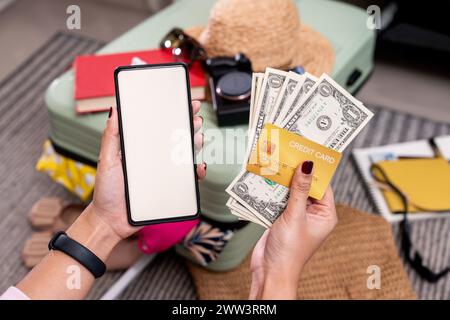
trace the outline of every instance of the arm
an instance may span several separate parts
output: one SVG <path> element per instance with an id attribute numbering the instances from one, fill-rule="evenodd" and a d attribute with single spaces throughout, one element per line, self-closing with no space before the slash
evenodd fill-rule
<path id="1" fill-rule="evenodd" d="M 94 278 L 91 273 L 75 260 L 63 253 L 58 251 L 50 251 L 47 255 L 16 287 L 32 299 L 82 299 L 87 295 L 94 282 Z M 95 254 L 103 261 L 107 259 L 112 250 L 121 239 L 108 224 L 103 221 L 95 212 L 95 207 L 91 204 L 67 231 L 68 236 L 85 246 Z M 72 285 L 79 281 L 79 287 Z M 76 266 L 73 270 L 71 266 Z"/>
<path id="2" fill-rule="evenodd" d="M 126 207 L 124 191 L 124 181 L 121 161 L 117 111 L 112 107 L 103 136 L 97 171 L 93 201 L 67 231 L 68 236 L 85 246 L 104 262 L 118 242 L 130 236 L 140 229 L 129 225 L 126 216 Z M 51 251 L 24 279 L 17 284 L 17 288 L 32 299 L 82 299 L 87 295 L 94 282 L 94 277 L 86 268 L 64 253 L 57 251 Z M 197 132 L 195 136 L 196 150 L 200 149 L 203 143 L 203 136 L 198 131 L 202 125 L 202 119 L 198 116 L 194 116 L 194 126 Z M 74 280 L 75 275 L 71 266 L 80 271 L 80 283 L 79 289 L 74 289 L 70 282 Z M 197 174 L 200 180 L 206 176 L 206 164 L 197 165 Z M 194 115 L 200 111 L 200 102 L 193 100 L 192 105 Z"/>

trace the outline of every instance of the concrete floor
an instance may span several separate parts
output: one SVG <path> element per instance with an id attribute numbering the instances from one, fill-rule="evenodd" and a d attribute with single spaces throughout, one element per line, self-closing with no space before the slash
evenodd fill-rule
<path id="1" fill-rule="evenodd" d="M 58 30 L 66 30 L 66 7 L 74 2 L 82 8 L 82 26 L 81 30 L 73 32 L 99 39 L 109 41 L 115 38 L 149 16 L 151 11 L 142 9 L 143 0 L 128 0 L 126 6 L 115 0 L 38 0 L 16 0 L 0 13 L 0 80 L 7 76 L 35 50 Z M 387 107 L 412 113 L 433 119 L 450 122 L 450 78 L 448 74 L 444 74 L 433 68 L 418 66 L 416 62 L 400 61 L 398 59 L 376 58 L 374 71 L 371 77 L 358 93 L 357 97 L 367 104 Z M 135 5 L 128 5 L 129 1 L 133 1 Z"/>
<path id="2" fill-rule="evenodd" d="M 407 112 L 435 120 L 450 123 L 450 75 L 447 71 L 439 69 L 439 66 L 427 64 L 429 63 L 419 64 L 413 60 L 407 61 L 402 61 L 397 57 L 377 57 L 375 60 L 375 67 L 371 76 L 364 86 L 360 90 L 356 96 L 367 105 L 373 105 L 385 107 Z"/>

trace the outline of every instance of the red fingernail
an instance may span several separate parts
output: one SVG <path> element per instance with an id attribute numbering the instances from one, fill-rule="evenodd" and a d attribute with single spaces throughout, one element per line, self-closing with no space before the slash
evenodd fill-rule
<path id="1" fill-rule="evenodd" d="M 112 114 L 112 107 L 110 107 L 109 111 L 108 118 L 110 118 Z"/>
<path id="2" fill-rule="evenodd" d="M 205 170 L 206 172 L 207 167 L 207 163 L 205 162 L 204 161 Z"/>
<path id="3" fill-rule="evenodd" d="M 302 172 L 302 173 L 306 174 L 310 174 L 312 172 L 313 166 L 314 165 L 312 161 L 306 161 L 304 162 L 303 163 L 301 168 Z"/>

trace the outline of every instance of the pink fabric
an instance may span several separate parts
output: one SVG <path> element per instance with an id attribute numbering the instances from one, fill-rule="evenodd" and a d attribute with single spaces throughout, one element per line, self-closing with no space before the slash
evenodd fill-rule
<path id="1" fill-rule="evenodd" d="M 199 223 L 199 218 L 194 220 L 159 224 L 147 226 L 140 230 L 138 243 L 141 251 L 147 254 L 162 252 L 170 248 L 182 240 L 189 231 Z"/>
<path id="2" fill-rule="evenodd" d="M 22 291 L 15 287 L 11 286 L 0 296 L 0 300 L 30 300 L 30 298 L 22 292 Z"/>

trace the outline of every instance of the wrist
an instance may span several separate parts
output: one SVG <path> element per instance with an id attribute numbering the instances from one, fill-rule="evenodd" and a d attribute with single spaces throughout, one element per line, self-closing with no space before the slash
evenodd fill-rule
<path id="1" fill-rule="evenodd" d="M 280 300 L 297 299 L 298 281 L 298 277 L 291 277 L 285 273 L 281 273 L 276 275 L 272 274 L 266 274 L 262 283 L 260 290 L 260 299 Z"/>
<path id="2" fill-rule="evenodd" d="M 89 205 L 80 216 L 67 231 L 68 236 L 83 245 L 91 251 L 104 262 L 106 261 L 113 249 L 121 239 L 108 224 L 103 221 L 95 212 L 95 210 L 92 205 Z"/>

